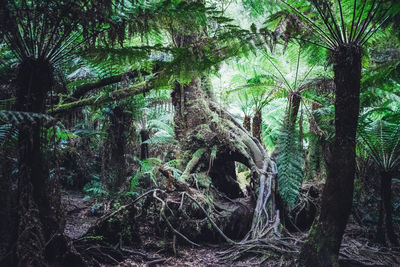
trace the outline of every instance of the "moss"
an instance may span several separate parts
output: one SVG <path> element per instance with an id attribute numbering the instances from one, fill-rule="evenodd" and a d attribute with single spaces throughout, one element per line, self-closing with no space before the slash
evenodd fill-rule
<path id="1" fill-rule="evenodd" d="M 86 240 L 93 240 L 100 241 L 104 239 L 104 237 L 102 236 L 86 236 L 81 239 Z"/>

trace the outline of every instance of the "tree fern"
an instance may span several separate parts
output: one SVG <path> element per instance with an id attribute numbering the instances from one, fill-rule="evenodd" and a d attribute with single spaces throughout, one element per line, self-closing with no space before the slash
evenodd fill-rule
<path id="1" fill-rule="evenodd" d="M 290 125 L 287 120 L 286 120 L 279 134 L 278 141 L 276 147 L 276 153 L 277 155 L 276 160 L 278 171 L 278 186 L 280 194 L 283 199 L 288 205 L 292 207 L 297 199 L 300 187 L 303 180 L 303 169 L 304 161 L 303 154 L 300 148 L 298 134 Z"/>
<path id="2" fill-rule="evenodd" d="M 145 143 L 147 143 L 157 145 L 173 144 L 177 144 L 173 127 L 169 124 L 161 121 L 159 120 L 150 120 L 149 123 L 151 129 L 155 132 Z"/>
<path id="3" fill-rule="evenodd" d="M 8 123 L 10 123 L 14 125 L 18 125 L 22 123 L 31 122 L 41 121 L 42 123 L 47 124 L 55 121 L 56 120 L 52 117 L 48 115 L 39 113 L 27 112 L 16 111 L 0 110 L 0 119 Z"/>
<path id="4" fill-rule="evenodd" d="M 0 125 L 0 147 L 1 147 L 7 143 L 9 141 L 15 141 L 17 140 L 18 132 L 17 128 L 14 125 L 10 124 L 4 124 Z"/>
<path id="5" fill-rule="evenodd" d="M 362 146 L 367 152 L 374 161 L 377 166 L 381 169 L 385 171 L 389 171 L 396 167 L 396 166 L 400 164 L 400 124 L 395 124 L 389 123 L 383 120 L 376 120 L 364 126 L 359 128 L 359 138 L 360 136 Z"/>

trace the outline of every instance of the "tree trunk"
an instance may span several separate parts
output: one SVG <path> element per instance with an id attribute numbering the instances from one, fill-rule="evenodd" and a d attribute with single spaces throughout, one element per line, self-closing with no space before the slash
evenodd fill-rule
<path id="1" fill-rule="evenodd" d="M 2 237 L 0 240 L 0 266 L 12 266 L 12 257 L 7 257 L 7 252 L 12 251 L 16 238 L 17 226 L 15 222 L 18 221 L 17 200 L 17 196 L 16 191 L 13 185 L 16 177 L 12 173 L 15 166 L 13 159 L 15 156 L 11 149 L 7 149 L 7 143 L 1 147 L 0 158 L 1 163 L 0 174 L 0 203 L 2 203 L 0 206 L 0 236 Z"/>
<path id="2" fill-rule="evenodd" d="M 252 128 L 252 134 L 258 141 L 262 143 L 262 114 L 261 109 L 256 109 L 253 117 Z"/>
<path id="3" fill-rule="evenodd" d="M 332 145 L 331 156 L 328 160 L 328 174 L 322 197 L 321 209 L 319 217 L 315 221 L 309 233 L 309 237 L 303 246 L 300 255 L 300 260 L 301 266 L 338 266 L 338 255 L 342 238 L 344 232 L 348 217 L 351 211 L 353 194 L 355 170 L 355 160 L 356 132 L 359 109 L 360 82 L 361 76 L 361 48 L 353 44 L 345 44 L 338 47 L 333 53 L 334 69 L 336 89 L 335 112 L 335 138 Z"/>
<path id="4" fill-rule="evenodd" d="M 18 147 L 19 155 L 18 159 L 19 165 L 19 178 L 18 182 L 19 198 L 19 217 L 17 251 L 18 265 L 23 266 L 31 264 L 34 265 L 42 265 L 44 261 L 44 249 L 46 241 L 54 234 L 63 228 L 63 223 L 62 216 L 56 209 L 60 210 L 60 199 L 57 199 L 58 204 L 51 202 L 50 191 L 48 185 L 49 172 L 41 151 L 42 140 L 41 133 L 41 125 L 40 121 L 27 120 L 20 125 L 19 130 L 19 142 Z M 52 85 L 52 68 L 48 62 L 32 59 L 26 59 L 21 63 L 17 77 L 17 93 L 16 110 L 25 112 L 44 113 L 45 109 L 45 98 Z"/>
<path id="5" fill-rule="evenodd" d="M 140 150 L 140 159 L 143 160 L 147 159 L 149 156 L 149 148 L 147 143 L 145 143 L 149 138 L 149 130 L 144 128 L 140 130 L 141 141 Z"/>
<path id="6" fill-rule="evenodd" d="M 79 263 L 83 264 L 78 254 L 74 252 L 68 241 L 63 235 L 65 222 L 61 202 L 58 179 L 49 179 L 49 172 L 45 157 L 42 153 L 43 140 L 42 134 L 42 125 L 40 120 L 28 119 L 20 124 L 18 142 L 18 162 L 19 166 L 18 181 L 18 224 L 16 248 L 16 266 L 45 266 L 49 263 L 54 265 L 55 261 L 62 264 Z M 16 80 L 17 92 L 16 110 L 26 112 L 45 113 L 45 99 L 52 86 L 53 80 L 53 69 L 50 63 L 44 60 L 28 58 L 21 62 Z M 63 249 L 57 250 L 58 246 L 62 245 Z"/>
<path id="7" fill-rule="evenodd" d="M 207 182 L 210 176 L 213 184 L 218 190 L 211 190 L 214 199 L 229 196 L 235 198 L 243 195 L 236 178 L 235 161 L 239 162 L 247 166 L 251 171 L 251 177 L 254 185 L 261 184 L 260 179 L 264 164 L 268 156 L 258 140 L 250 135 L 248 131 L 226 111 L 220 108 L 218 104 L 214 103 L 207 82 L 199 77 L 192 77 L 189 84 L 176 84 L 171 95 L 173 104 L 175 109 L 174 118 L 175 135 L 180 144 L 182 164 L 185 168 L 184 177 L 188 177 L 187 183 L 196 178 L 194 185 L 201 181 L 199 177 L 204 177 Z M 226 216 L 225 211 L 215 216 L 228 218 L 227 222 L 232 223 L 233 229 L 227 231 L 238 237 L 239 232 L 244 235 L 250 229 L 252 213 L 252 209 L 244 208 L 245 212 L 235 213 Z M 191 47 L 200 44 L 198 32 L 193 35 L 185 32 L 173 35 L 174 43 L 181 47 L 188 47 L 192 50 L 197 51 L 200 47 Z M 249 207 L 254 204 L 255 200 L 248 196 Z M 256 186 L 254 186 L 250 196 L 256 195 Z M 230 203 L 237 207 L 236 201 Z M 200 53 L 196 52 L 193 58 Z M 195 177 L 189 174 L 196 173 Z M 239 223 L 240 227 L 236 227 Z M 262 185 L 265 189 L 265 184 Z"/>
<path id="8" fill-rule="evenodd" d="M 392 245 L 398 245 L 397 237 L 394 232 L 392 220 L 392 209 L 393 211 L 392 205 L 391 174 L 388 172 L 381 172 L 381 199 L 380 204 L 379 219 L 377 229 L 377 241 L 384 244 L 386 241 L 386 237 Z"/>
<path id="9" fill-rule="evenodd" d="M 243 127 L 249 132 L 251 131 L 251 116 L 249 115 L 245 115 L 243 123 Z"/>
<path id="10" fill-rule="evenodd" d="M 105 173 L 107 179 L 105 179 L 108 187 L 112 192 L 117 192 L 125 181 L 126 171 L 125 156 L 125 152 L 127 140 L 127 134 L 131 120 L 130 115 L 124 112 L 124 108 L 121 106 L 116 106 L 110 114 L 110 126 L 109 124 L 107 143 L 108 143 L 109 151 L 106 151 L 105 155 L 107 158 L 106 162 L 107 169 Z"/>
<path id="11" fill-rule="evenodd" d="M 289 119 L 292 126 L 294 126 L 296 122 L 300 106 L 301 96 L 300 92 L 294 91 L 290 91 L 289 94 L 288 98 L 289 104 L 288 113 L 289 111 Z"/>

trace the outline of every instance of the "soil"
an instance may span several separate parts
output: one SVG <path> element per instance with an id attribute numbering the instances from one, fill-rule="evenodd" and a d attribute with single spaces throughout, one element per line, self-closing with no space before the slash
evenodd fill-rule
<path id="1" fill-rule="evenodd" d="M 204 244 L 197 248 L 190 247 L 181 240 L 177 240 L 174 246 L 173 240 L 165 239 L 156 235 L 151 227 L 152 222 L 140 224 L 141 241 L 139 247 L 127 247 L 122 249 L 130 250 L 132 256 L 116 265 L 105 264 L 100 266 L 193 266 L 254 266 L 254 261 L 257 257 L 251 257 L 242 259 L 231 264 L 222 261 L 218 254 L 227 249 L 227 245 L 222 243 L 218 245 Z M 362 227 L 350 221 L 347 226 L 341 249 L 341 262 L 340 266 L 400 266 L 400 250 L 393 248 L 392 249 L 379 246 L 370 242 L 371 232 L 367 227 Z M 73 239 L 77 239 L 86 233 L 90 226 L 94 225 L 101 216 L 96 210 L 93 214 L 93 208 L 96 204 L 94 200 L 86 199 L 84 194 L 76 191 L 64 191 L 62 199 L 66 212 L 67 220 L 65 230 L 66 235 Z M 265 262 L 262 266 L 295 266 L 294 257 L 287 260 L 282 259 L 276 259 Z M 297 233 L 294 237 L 300 241 L 305 239 L 306 233 Z M 358 264 L 359 262 L 376 264 L 375 265 L 365 264 Z M 395 264 L 386 265 L 387 260 Z M 354 259 L 358 259 L 358 263 L 354 263 Z"/>
<path id="2" fill-rule="evenodd" d="M 72 239 L 76 239 L 82 236 L 88 230 L 90 226 L 94 225 L 98 218 L 92 214 L 92 208 L 94 204 L 94 201 L 90 199 L 85 199 L 85 195 L 82 193 L 74 191 L 64 191 L 62 196 L 62 200 L 66 215 L 67 218 L 65 228 L 65 234 Z"/>

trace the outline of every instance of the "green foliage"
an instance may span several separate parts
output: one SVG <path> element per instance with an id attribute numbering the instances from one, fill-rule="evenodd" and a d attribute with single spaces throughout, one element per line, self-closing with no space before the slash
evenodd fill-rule
<path id="1" fill-rule="evenodd" d="M 139 182 L 139 179 L 145 177 L 143 176 L 148 176 L 153 182 L 157 187 L 156 173 L 157 175 L 158 171 L 158 167 L 162 161 L 160 159 L 156 158 L 148 158 L 144 160 L 140 160 L 139 158 L 135 157 L 134 156 L 134 160 L 139 164 L 139 168 L 134 175 L 131 180 L 131 186 L 130 191 L 134 191 L 138 182 Z"/>
<path id="2" fill-rule="evenodd" d="M 151 144 L 154 145 L 169 145 L 167 144 L 177 145 L 177 141 L 175 137 L 175 133 L 173 127 L 169 124 L 159 120 L 150 120 L 148 124 L 149 124 L 150 129 L 155 132 L 154 133 L 145 143 Z"/>
<path id="3" fill-rule="evenodd" d="M 271 101 L 263 110 L 263 133 L 262 135 L 264 144 L 269 151 L 273 151 L 277 143 L 282 127 L 286 110 L 285 106 L 287 101 L 286 98 L 279 98 Z"/>
<path id="4" fill-rule="evenodd" d="M 11 124 L 17 126 L 23 123 L 29 122 L 33 123 L 38 122 L 40 122 L 44 124 L 47 124 L 55 121 L 56 120 L 52 117 L 48 115 L 39 113 L 26 112 L 16 111 L 0 110 L 0 120 Z"/>
<path id="5" fill-rule="evenodd" d="M 366 124 L 359 128 L 359 132 L 360 142 L 365 150 L 374 161 L 377 166 L 382 170 L 387 172 L 392 170 L 400 164 L 400 125 L 387 122 L 381 119 L 380 120 L 376 120 Z"/>
<path id="6" fill-rule="evenodd" d="M 276 160 L 278 171 L 278 185 L 279 191 L 284 201 L 292 208 L 297 199 L 303 179 L 304 158 L 295 129 L 288 123 L 284 123 L 284 124 L 279 135 L 276 147 L 276 153 L 277 155 Z"/>
<path id="7" fill-rule="evenodd" d="M 91 176 L 91 181 L 84 186 L 83 188 L 83 192 L 87 194 L 86 198 L 88 198 L 93 197 L 96 201 L 100 200 L 104 197 L 109 195 L 109 192 L 103 188 L 103 185 L 99 176 L 99 175 L 92 173 Z"/>
<path id="8" fill-rule="evenodd" d="M 61 122 L 57 122 L 56 125 L 55 125 L 51 127 L 47 130 L 47 136 L 49 140 L 53 140 L 57 142 L 65 142 L 69 140 L 70 138 L 74 138 L 78 136 L 69 131 Z"/>
<path id="9" fill-rule="evenodd" d="M 0 147 L 2 147 L 2 146 L 12 142 L 13 143 L 15 144 L 17 139 L 18 133 L 18 131 L 16 127 L 15 127 L 11 124 L 1 124 L 0 127 Z"/>
<path id="10" fill-rule="evenodd" d="M 327 141 L 332 141 L 335 134 L 334 118 L 335 116 L 334 110 L 334 106 L 330 106 L 328 107 L 323 107 L 312 111 L 312 118 L 316 124 L 316 126 L 319 128 L 315 129 L 311 129 L 315 132 L 314 133 L 320 136 L 326 140 Z"/>

